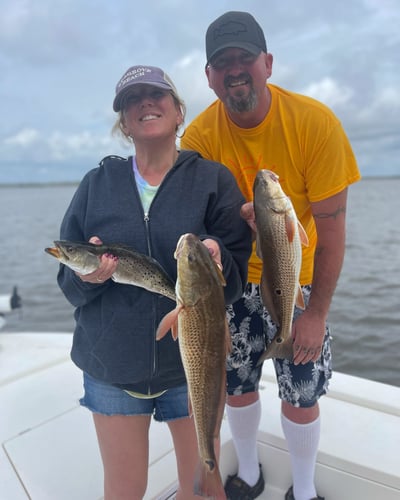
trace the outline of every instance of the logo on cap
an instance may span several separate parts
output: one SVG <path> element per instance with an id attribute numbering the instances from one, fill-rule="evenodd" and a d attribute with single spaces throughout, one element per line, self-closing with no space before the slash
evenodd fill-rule
<path id="1" fill-rule="evenodd" d="M 230 21 L 230 22 L 226 23 L 215 29 L 214 34 L 214 39 L 216 39 L 221 36 L 228 35 L 233 35 L 238 36 L 242 31 L 243 33 L 247 31 L 247 27 L 242 23 Z"/>
<path id="2" fill-rule="evenodd" d="M 119 82 L 117 86 L 117 91 L 123 87 L 128 84 L 133 80 L 140 77 L 144 77 L 145 73 L 150 73 L 153 71 L 149 68 L 144 67 L 141 67 L 130 70 L 128 70 L 124 75 Z"/>

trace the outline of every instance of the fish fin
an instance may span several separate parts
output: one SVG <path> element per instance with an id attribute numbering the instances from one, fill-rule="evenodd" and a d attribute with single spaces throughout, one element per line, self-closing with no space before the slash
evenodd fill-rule
<path id="1" fill-rule="evenodd" d="M 217 263 L 213 261 L 214 263 L 216 272 L 219 280 L 222 286 L 226 286 L 226 281 L 221 268 Z"/>
<path id="2" fill-rule="evenodd" d="M 298 284 L 297 292 L 296 297 L 296 301 L 295 303 L 297 307 L 303 310 L 305 309 L 305 306 L 303 293 L 300 284 Z"/>
<path id="3" fill-rule="evenodd" d="M 268 311 L 272 319 L 276 325 L 279 325 L 280 323 L 278 316 L 275 309 L 274 303 L 272 298 L 271 293 L 267 284 L 267 280 L 262 275 L 261 279 L 260 288 L 261 299 L 264 306 Z"/>
<path id="4" fill-rule="evenodd" d="M 263 260 L 261 249 L 262 248 L 260 240 L 259 232 L 257 232 L 256 235 L 256 254 L 259 259 Z"/>
<path id="5" fill-rule="evenodd" d="M 165 315 L 161 321 L 157 329 L 156 336 L 156 340 L 160 340 L 167 334 L 170 329 L 172 334 L 175 341 L 177 337 L 177 322 L 178 316 L 180 312 L 183 307 L 182 305 L 178 305 L 177 307 Z"/>
<path id="6" fill-rule="evenodd" d="M 298 221 L 297 221 L 300 239 L 301 242 L 303 246 L 309 246 L 309 241 L 308 236 L 304 228 L 300 222 Z"/>
<path id="7" fill-rule="evenodd" d="M 177 340 L 179 332 L 178 326 L 178 322 L 177 320 L 172 324 L 171 329 L 171 333 L 174 340 L 175 341 Z"/>
<path id="8" fill-rule="evenodd" d="M 226 496 L 219 469 L 216 459 L 213 457 L 199 462 L 196 470 L 194 484 L 194 494 L 202 497 L 211 498 L 215 500 L 225 500 Z"/>
<path id="9" fill-rule="evenodd" d="M 272 358 L 287 359 L 293 362 L 293 341 L 291 336 L 284 341 L 280 341 L 281 337 L 280 332 L 278 332 L 273 339 L 259 359 L 257 363 L 257 366 L 261 365 L 264 360 Z"/>
<path id="10" fill-rule="evenodd" d="M 295 235 L 296 225 L 296 219 L 292 216 L 286 212 L 285 217 L 285 222 L 286 232 L 288 239 L 289 242 L 292 243 L 294 239 Z"/>

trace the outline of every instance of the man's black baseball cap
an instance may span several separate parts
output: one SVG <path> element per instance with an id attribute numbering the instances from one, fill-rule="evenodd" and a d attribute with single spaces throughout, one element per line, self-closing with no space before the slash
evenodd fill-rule
<path id="1" fill-rule="evenodd" d="M 252 15 L 246 12 L 233 11 L 229 11 L 217 18 L 209 27 L 206 33 L 206 48 L 207 64 L 220 51 L 227 48 L 240 48 L 246 50 L 257 56 L 261 52 L 267 52 L 267 48 L 263 30 Z"/>

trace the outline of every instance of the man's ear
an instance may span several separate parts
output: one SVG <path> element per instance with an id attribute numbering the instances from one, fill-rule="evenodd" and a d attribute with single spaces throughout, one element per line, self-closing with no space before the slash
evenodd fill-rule
<path id="1" fill-rule="evenodd" d="M 270 78 L 272 74 L 273 59 L 273 55 L 270 53 L 266 53 L 265 56 L 265 61 L 267 72 L 267 78 Z"/>
<path id="2" fill-rule="evenodd" d="M 210 68 L 208 63 L 205 68 L 205 72 L 208 82 L 208 87 L 212 89 L 210 82 Z"/>

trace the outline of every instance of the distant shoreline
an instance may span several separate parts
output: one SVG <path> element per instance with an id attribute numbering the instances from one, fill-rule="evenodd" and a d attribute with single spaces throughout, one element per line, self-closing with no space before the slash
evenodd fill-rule
<path id="1" fill-rule="evenodd" d="M 43 182 L 30 182 L 24 183 L 20 182 L 10 183 L 0 183 L 0 188 L 21 187 L 48 187 L 77 186 L 82 180 L 78 180 L 76 181 L 65 181 Z M 399 179 L 400 175 L 364 175 L 361 180 L 365 181 L 370 180 L 380 180 Z"/>
<path id="2" fill-rule="evenodd" d="M 59 187 L 72 186 L 76 186 L 81 182 L 79 181 L 67 181 L 63 182 L 59 181 L 57 182 L 33 182 L 23 183 L 19 182 L 13 183 L 0 183 L 0 188 L 21 187 Z"/>

